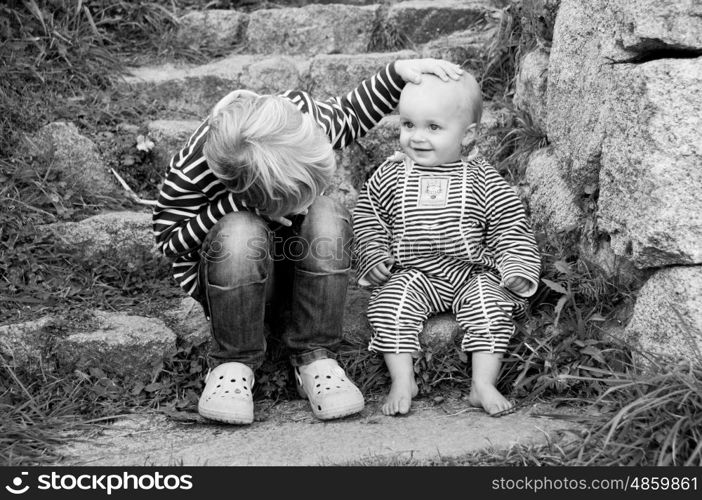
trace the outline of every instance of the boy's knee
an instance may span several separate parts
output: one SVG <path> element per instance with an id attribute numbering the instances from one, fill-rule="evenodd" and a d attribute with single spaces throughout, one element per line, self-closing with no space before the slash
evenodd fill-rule
<path id="1" fill-rule="evenodd" d="M 271 243 L 270 232 L 265 222 L 255 214 L 248 212 L 237 212 L 226 215 L 211 229 L 202 247 L 201 254 L 202 261 L 206 261 L 209 272 L 210 278 L 219 277 L 216 282 L 222 281 L 227 282 L 234 276 L 243 273 L 247 275 L 253 274 L 258 275 L 265 271 L 271 258 Z"/>
<path id="2" fill-rule="evenodd" d="M 309 208 L 301 227 L 300 235 L 307 238 L 334 237 L 340 237 L 344 239 L 351 239 L 352 235 L 351 222 L 351 216 L 349 212 L 340 202 L 327 197 L 321 196 L 316 198 L 314 202 Z"/>
<path id="3" fill-rule="evenodd" d="M 318 197 L 310 207 L 301 226 L 299 237 L 300 250 L 302 265 L 307 271 L 322 272 L 330 272 L 346 270 L 351 266 L 351 254 L 352 232 L 350 215 L 347 209 L 334 200 L 324 197 Z"/>

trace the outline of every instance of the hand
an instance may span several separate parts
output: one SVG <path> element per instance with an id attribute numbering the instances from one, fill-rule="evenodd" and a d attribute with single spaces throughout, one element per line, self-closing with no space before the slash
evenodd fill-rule
<path id="1" fill-rule="evenodd" d="M 374 267 L 366 274 L 365 279 L 369 282 L 374 285 L 380 285 L 384 283 L 389 279 L 391 275 L 390 271 L 394 263 L 394 257 L 390 257 L 383 262 L 379 264 Z"/>
<path id="2" fill-rule="evenodd" d="M 505 287 L 514 293 L 518 295 L 523 295 L 529 292 L 532 286 L 531 282 L 525 278 L 517 276 L 514 276 L 505 281 Z"/>
<path id="3" fill-rule="evenodd" d="M 268 219 L 274 222 L 276 222 L 286 227 L 290 227 L 292 225 L 292 221 L 289 219 L 285 217 L 281 216 L 276 216 L 278 217 L 268 217 Z M 295 215 L 305 215 L 308 213 L 308 209 L 306 208 L 300 212 Z"/>
<path id="4" fill-rule="evenodd" d="M 421 82 L 421 73 L 433 74 L 445 81 L 449 81 L 449 79 L 458 80 L 463 72 L 459 65 L 453 63 L 445 60 L 428 58 L 422 59 L 413 59 L 397 60 L 395 63 L 395 71 L 402 77 L 405 82 L 417 84 Z"/>

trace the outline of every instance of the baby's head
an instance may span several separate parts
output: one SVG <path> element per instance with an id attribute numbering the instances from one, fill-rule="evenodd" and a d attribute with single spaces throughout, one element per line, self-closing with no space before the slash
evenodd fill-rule
<path id="1" fill-rule="evenodd" d="M 282 216 L 302 212 L 319 196 L 328 184 L 336 167 L 335 157 L 329 140 L 308 114 L 301 113 L 291 102 L 278 96 L 260 95 L 247 91 L 235 91 L 216 105 L 210 117 L 208 135 L 202 151 L 211 169 L 229 190 L 237 194 L 249 207 L 259 209 L 260 213 L 272 217 Z"/>
<path id="2" fill-rule="evenodd" d="M 480 88 L 474 77 L 464 71 L 459 80 L 444 81 L 432 75 L 424 74 L 419 84 L 407 83 L 402 92 L 399 105 L 399 112 L 401 125 L 400 142 L 403 151 L 417 164 L 427 166 L 435 166 L 460 160 L 462 147 L 469 144 L 477 132 L 482 114 L 482 100 Z"/>

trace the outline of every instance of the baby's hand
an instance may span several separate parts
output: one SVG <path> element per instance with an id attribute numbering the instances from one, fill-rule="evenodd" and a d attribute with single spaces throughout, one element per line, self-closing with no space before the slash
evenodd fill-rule
<path id="1" fill-rule="evenodd" d="M 373 285 L 380 285 L 386 282 L 390 278 L 392 265 L 394 264 L 394 257 L 390 257 L 385 261 L 375 266 L 366 274 L 365 279 Z"/>
<path id="2" fill-rule="evenodd" d="M 430 58 L 416 59 L 397 60 L 395 63 L 395 71 L 402 77 L 405 82 L 417 84 L 421 82 L 421 73 L 433 74 L 444 81 L 448 81 L 449 79 L 458 80 L 463 72 L 459 65 L 453 63 L 445 60 Z"/>
<path id="3" fill-rule="evenodd" d="M 523 295 L 529 292 L 533 284 L 528 280 L 522 277 L 514 276 L 505 281 L 504 286 L 514 293 L 518 295 Z"/>

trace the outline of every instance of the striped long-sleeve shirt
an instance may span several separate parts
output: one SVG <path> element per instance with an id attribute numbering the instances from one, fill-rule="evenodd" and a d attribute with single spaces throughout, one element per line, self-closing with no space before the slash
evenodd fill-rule
<path id="1" fill-rule="evenodd" d="M 354 211 L 354 247 L 359 284 L 368 285 L 365 275 L 374 267 L 392 256 L 396 267 L 415 269 L 457 285 L 465 281 L 477 266 L 497 271 L 503 282 L 513 276 L 524 277 L 533 284 L 526 296 L 531 296 L 536 291 L 541 267 L 540 256 L 532 230 L 520 201 L 513 190 L 492 166 L 481 157 L 433 167 L 416 166 L 406 155 L 398 154 L 381 165 L 363 187 Z"/>
<path id="2" fill-rule="evenodd" d="M 232 192 L 228 191 L 209 167 L 203 153 L 203 148 L 209 127 L 209 117 L 195 131 L 182 149 L 172 157 L 153 214 L 153 226 L 158 249 L 166 256 L 173 259 L 173 272 L 175 280 L 189 294 L 195 297 L 199 296 L 197 277 L 199 258 L 198 251 L 208 232 L 225 214 L 246 209 Z M 336 97 L 321 101 L 314 100 L 306 91 L 286 91 L 279 96 L 291 101 L 301 112 L 310 114 L 324 131 L 335 149 L 345 147 L 364 134 L 397 106 L 404 82 L 391 63 L 377 74 L 363 82 L 343 97 Z"/>

